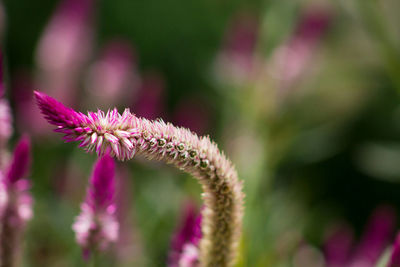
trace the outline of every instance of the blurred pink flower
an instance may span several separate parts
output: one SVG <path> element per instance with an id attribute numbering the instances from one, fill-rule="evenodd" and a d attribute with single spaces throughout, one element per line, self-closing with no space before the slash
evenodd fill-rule
<path id="1" fill-rule="evenodd" d="M 90 20 L 93 12 L 94 0 L 62 0 L 46 28 L 39 42 L 36 59 L 39 69 L 37 77 L 38 86 L 52 92 L 52 94 L 69 104 L 75 104 L 75 93 L 79 76 L 83 66 L 90 56 L 90 47 L 92 36 L 92 32 Z"/>
<path id="2" fill-rule="evenodd" d="M 326 31 L 331 22 L 332 16 L 330 11 L 315 7 L 310 7 L 300 19 L 293 35 L 288 42 L 277 49 L 273 56 L 272 69 L 280 83 L 281 93 L 285 96 L 287 88 L 294 84 L 296 81 L 306 69 L 315 51 L 316 46 L 319 42 L 322 36 Z"/>
<path id="3" fill-rule="evenodd" d="M 254 71 L 257 64 L 257 61 L 254 54 L 257 40 L 258 38 L 258 32 L 259 24 L 256 17 L 250 14 L 241 14 L 235 18 L 229 27 L 226 34 L 224 46 L 217 59 L 217 71 L 222 79 L 226 81 L 242 84 L 250 78 Z"/>
<path id="4" fill-rule="evenodd" d="M 138 79 L 134 69 L 135 61 L 133 51 L 128 43 L 121 41 L 114 41 L 109 43 L 108 43 L 101 53 L 100 57 L 90 68 L 88 77 L 86 82 L 86 86 L 90 94 L 97 98 L 99 103 L 103 103 L 108 105 L 127 104 L 127 100 L 132 98 L 132 94 Z"/>
<path id="5" fill-rule="evenodd" d="M 81 205 L 81 212 L 72 227 L 76 234 L 77 241 L 83 249 L 85 257 L 88 257 L 90 252 L 97 249 L 101 250 L 105 250 L 111 242 L 117 242 L 119 225 L 116 219 L 115 210 L 116 212 L 116 206 L 114 201 L 115 185 L 114 175 L 115 171 L 114 160 L 107 154 L 100 158 L 95 165 L 88 189 L 85 202 Z"/>

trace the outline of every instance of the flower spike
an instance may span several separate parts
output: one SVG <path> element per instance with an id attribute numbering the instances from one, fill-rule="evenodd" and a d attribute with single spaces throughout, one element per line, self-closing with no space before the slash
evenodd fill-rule
<path id="1" fill-rule="evenodd" d="M 161 160 L 191 174 L 197 178 L 203 189 L 203 198 L 205 206 L 202 212 L 202 238 L 199 245 L 200 250 L 199 255 L 200 266 L 232 266 L 235 261 L 235 256 L 241 232 L 241 225 L 243 213 L 243 200 L 242 183 L 238 178 L 234 166 L 208 137 L 200 137 L 186 129 L 176 127 L 169 123 L 165 123 L 161 120 L 152 121 L 142 118 L 138 118 L 127 109 L 120 115 L 116 109 L 104 113 L 103 111 L 91 112 L 85 115 L 66 107 L 52 98 L 42 93 L 35 92 L 36 99 L 41 110 L 48 122 L 57 126 L 56 132 L 64 133 L 66 142 L 79 141 L 81 146 L 88 151 L 96 151 L 99 156 L 108 152 L 120 160 L 131 159 L 136 154 L 144 155 L 147 159 Z"/>
<path id="2" fill-rule="evenodd" d="M 94 168 L 93 173 L 88 190 L 86 200 L 81 206 L 81 214 L 77 217 L 75 222 L 72 227 L 76 234 L 77 241 L 83 249 L 85 258 L 89 256 L 92 250 L 105 250 L 111 242 L 116 242 L 118 235 L 118 231 L 119 225 L 116 219 L 116 206 L 114 201 L 115 183 L 114 175 L 115 171 L 114 160 L 107 154 L 99 159 Z"/>

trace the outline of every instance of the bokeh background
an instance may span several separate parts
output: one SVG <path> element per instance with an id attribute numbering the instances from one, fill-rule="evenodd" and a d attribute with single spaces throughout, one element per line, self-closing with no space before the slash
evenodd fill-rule
<path id="1" fill-rule="evenodd" d="M 10 149 L 21 134 L 28 133 L 33 140 L 32 193 L 35 199 L 34 216 L 27 228 L 24 239 L 23 266 L 85 266 L 71 226 L 84 196 L 95 155 L 86 154 L 74 144 L 64 144 L 59 135 L 53 132 L 40 115 L 33 101 L 33 89 L 40 90 L 79 110 L 118 107 L 121 112 L 127 106 L 138 115 L 153 119 L 160 118 L 191 129 L 200 135 L 209 134 L 234 162 L 245 184 L 246 206 L 238 266 L 374 266 L 387 256 L 400 224 L 400 27 L 400 2 L 395 0 L 346 0 L 326 1 L 296 0 L 197 0 L 193 1 L 175 0 L 59 0 L 3 0 L 0 11 L 0 30 L 4 59 L 7 98 L 12 106 L 15 132 L 9 145 Z M 136 158 L 118 166 L 118 196 L 121 239 L 104 257 L 101 266 L 165 266 L 171 238 L 181 221 L 188 202 L 201 207 L 200 186 L 191 177 L 165 165 Z"/>

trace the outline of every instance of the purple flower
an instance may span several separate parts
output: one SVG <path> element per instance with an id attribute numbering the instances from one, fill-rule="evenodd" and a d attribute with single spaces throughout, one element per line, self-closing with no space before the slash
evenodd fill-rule
<path id="1" fill-rule="evenodd" d="M 172 239 L 171 244 L 171 249 L 169 254 L 168 267 L 192 267 L 197 266 L 198 262 L 199 242 L 202 236 L 201 229 L 201 215 L 196 212 L 196 207 L 192 204 L 188 204 L 185 209 L 183 219 L 180 227 Z"/>
<path id="2" fill-rule="evenodd" d="M 399 232 L 394 243 L 393 248 L 391 253 L 390 260 L 388 266 L 389 267 L 400 267 L 400 234 Z"/>
<path id="3" fill-rule="evenodd" d="M 97 250 L 105 250 L 111 242 L 117 242 L 119 225 L 116 219 L 115 210 L 116 212 L 116 206 L 114 201 L 115 183 L 114 175 L 115 171 L 114 162 L 112 158 L 107 154 L 99 159 L 94 168 L 91 180 L 89 185 L 85 202 L 81 206 L 81 212 L 72 227 L 76 234 L 76 238 L 78 243 L 83 249 L 85 256 L 89 256 L 90 251 Z"/>

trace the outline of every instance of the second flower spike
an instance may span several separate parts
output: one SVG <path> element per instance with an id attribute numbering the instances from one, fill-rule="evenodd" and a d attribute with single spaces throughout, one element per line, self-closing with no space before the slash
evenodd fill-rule
<path id="1" fill-rule="evenodd" d="M 94 167 L 93 173 L 90 182 L 87 192 L 86 199 L 81 206 L 81 213 L 76 219 L 73 228 L 76 234 L 76 239 L 83 250 L 85 258 L 89 257 L 91 252 L 106 250 L 110 243 L 117 241 L 119 224 L 118 224 L 115 213 L 116 209 L 116 205 L 114 201 L 115 185 L 115 168 L 113 159 L 107 154 L 98 160 Z"/>

